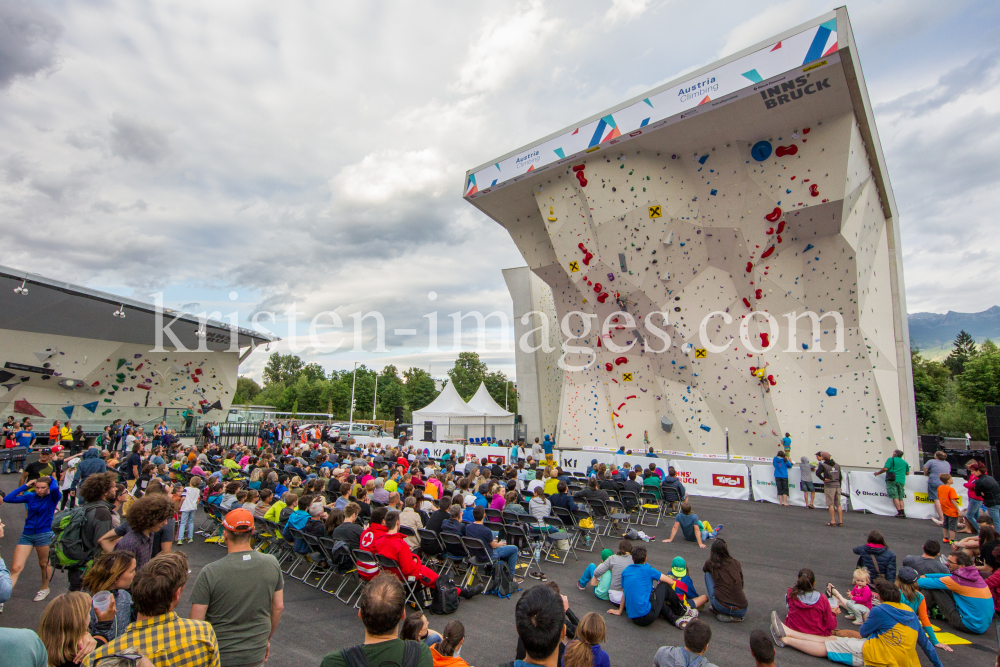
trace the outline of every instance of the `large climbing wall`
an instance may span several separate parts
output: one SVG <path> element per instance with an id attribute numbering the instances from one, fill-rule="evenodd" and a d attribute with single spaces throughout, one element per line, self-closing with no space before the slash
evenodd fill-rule
<path id="1" fill-rule="evenodd" d="M 600 446 L 716 454 L 732 454 L 772 456 L 785 432 L 791 434 L 794 456 L 827 449 L 846 466 L 875 466 L 898 447 L 915 463 L 916 441 L 898 219 L 846 11 L 842 8 L 467 172 L 464 197 L 506 228 L 531 270 L 551 291 L 551 307 L 544 319 L 554 321 L 561 339 L 558 380 L 538 392 L 542 403 L 558 401 L 556 439 L 563 447 Z M 518 357 L 543 354 L 518 348 Z"/>

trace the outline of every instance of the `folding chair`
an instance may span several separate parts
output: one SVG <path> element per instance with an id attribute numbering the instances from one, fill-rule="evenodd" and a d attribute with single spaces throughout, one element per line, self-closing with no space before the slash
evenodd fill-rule
<path id="1" fill-rule="evenodd" d="M 640 511 L 639 524 L 645 526 L 658 527 L 661 516 L 661 506 L 653 494 L 644 492 L 639 494 L 641 502 Z M 655 518 L 655 524 L 650 524 L 645 523 L 646 519 L 651 513 Z"/>
<path id="2" fill-rule="evenodd" d="M 611 525 L 611 521 L 608 508 L 604 501 L 596 498 L 587 499 L 588 504 L 592 511 L 592 517 L 595 523 L 595 535 L 600 536 L 609 535 Z"/>
<path id="3" fill-rule="evenodd" d="M 346 584 L 346 574 L 352 570 L 349 566 L 345 571 L 346 563 L 354 564 L 345 557 L 349 554 L 349 550 L 343 543 L 340 548 L 336 548 L 336 543 L 330 536 L 321 536 L 316 539 L 324 559 L 329 563 L 329 569 L 319 581 L 316 587 L 329 594 L 334 595 L 334 591 L 325 589 L 326 583 L 334 576 L 342 576 L 343 579 L 337 592 Z M 338 561 L 341 565 L 337 565 Z"/>
<path id="4" fill-rule="evenodd" d="M 457 534 L 448 532 L 441 532 L 440 537 L 444 547 L 443 556 L 444 564 L 438 576 L 443 576 L 453 571 L 457 574 L 464 574 L 458 566 L 467 564 L 467 560 L 469 555 L 461 536 Z"/>
<path id="5" fill-rule="evenodd" d="M 678 490 L 674 487 L 666 486 L 661 489 L 662 493 L 661 500 L 662 512 L 664 517 L 669 517 L 676 516 L 681 499 Z"/>
<path id="6" fill-rule="evenodd" d="M 269 539 L 269 544 L 275 551 L 268 551 L 278 559 L 279 566 L 285 562 L 288 558 L 293 556 L 294 552 L 289 543 L 285 540 L 279 524 L 275 522 L 262 519 L 262 521 L 267 527 L 272 536 Z"/>
<path id="7" fill-rule="evenodd" d="M 420 539 L 420 550 L 423 555 L 436 558 L 441 561 L 438 567 L 439 573 L 444 564 L 443 560 L 439 558 L 445 550 L 437 534 L 430 530 L 421 528 L 416 531 Z"/>
<path id="8" fill-rule="evenodd" d="M 635 491 L 619 491 L 619 498 L 626 512 L 629 516 L 628 523 L 636 524 L 640 523 L 641 514 L 640 507 L 640 497 Z"/>
<path id="9" fill-rule="evenodd" d="M 352 552 L 352 559 L 355 565 L 355 571 L 358 581 L 358 585 L 345 601 L 337 595 L 343 602 L 348 603 L 355 593 L 362 591 L 370 579 L 377 575 L 377 571 L 381 569 L 378 561 L 375 555 L 370 552 L 355 548 Z M 364 578 L 370 575 L 363 575 L 361 570 L 375 571 L 375 574 L 371 574 L 369 579 Z M 357 601 L 354 606 L 358 608 L 360 601 L 360 593 Z"/>
<path id="10" fill-rule="evenodd" d="M 463 536 L 462 540 L 469 555 L 466 560 L 468 568 L 461 587 L 474 587 L 480 568 L 484 568 L 489 572 L 484 590 L 489 590 L 495 571 L 495 562 L 492 555 L 492 550 L 479 539 Z"/>
<path id="11" fill-rule="evenodd" d="M 624 534 L 624 530 L 617 523 L 622 522 L 629 523 L 629 516 L 625 507 L 620 501 L 610 500 L 605 502 L 608 512 L 608 518 L 610 519 L 609 530 L 613 527 Z"/>
<path id="12" fill-rule="evenodd" d="M 570 534 L 570 541 L 572 550 L 576 548 L 576 544 L 581 535 L 575 519 L 571 511 L 568 508 L 552 506 L 553 515 L 560 519 L 563 526 L 562 530 Z"/>
<path id="13" fill-rule="evenodd" d="M 376 554 L 375 557 L 379 566 L 382 571 L 391 573 L 401 581 L 407 591 L 406 602 L 411 602 L 418 610 L 423 608 L 416 594 L 417 586 L 421 586 L 414 576 L 407 576 L 403 575 L 400 565 L 396 560 L 381 554 Z"/>
<path id="14" fill-rule="evenodd" d="M 289 569 L 285 574 L 294 579 L 305 582 L 305 577 L 309 575 L 313 568 L 313 562 L 308 558 L 308 554 L 304 554 L 294 550 L 294 545 L 296 541 L 300 540 L 308 545 L 305 535 L 298 529 L 288 526 L 284 532 L 286 541 L 293 543 L 293 553 L 294 557 L 291 565 Z M 297 576 L 293 573 L 302 564 L 310 565 L 303 576 Z"/>
<path id="15" fill-rule="evenodd" d="M 565 565 L 569 554 L 573 552 L 574 558 L 578 560 L 578 557 L 572 547 L 571 536 L 565 529 L 563 522 L 559 517 L 555 516 L 542 517 L 545 526 L 552 529 L 545 532 L 546 543 L 543 549 L 543 560 L 560 564 Z M 556 547 L 556 543 L 564 539 L 569 545 L 561 559 L 558 557 L 552 558 L 553 551 L 557 551 Z"/>
<path id="16" fill-rule="evenodd" d="M 579 535 L 575 548 L 581 551 L 592 552 L 595 548 L 596 544 L 600 541 L 603 551 L 603 541 L 601 538 L 600 531 L 592 515 L 584 509 L 579 509 L 570 512 Z M 594 527 L 586 528 L 580 524 L 585 519 L 589 520 Z M 582 540 L 585 545 L 584 547 L 579 546 Z"/>
<path id="17" fill-rule="evenodd" d="M 526 558 L 528 562 L 523 574 L 519 574 L 515 572 L 511 575 L 526 577 L 533 564 L 540 572 L 540 567 L 538 559 L 539 554 L 535 548 L 535 543 L 524 524 L 518 523 L 513 523 L 505 526 L 505 530 L 508 538 L 508 543 L 519 547 L 519 560 Z"/>

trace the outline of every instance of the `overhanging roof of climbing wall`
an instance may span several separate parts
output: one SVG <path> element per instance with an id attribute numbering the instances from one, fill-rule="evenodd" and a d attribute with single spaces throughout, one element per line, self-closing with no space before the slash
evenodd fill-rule
<path id="1" fill-rule="evenodd" d="M 2 328 L 14 330 L 111 341 L 154 345 L 156 341 L 156 311 L 150 304 L 7 267 L 0 265 L 0 312 L 4 313 Z M 202 341 L 196 334 L 200 324 L 199 319 L 193 315 L 163 308 L 163 322 L 188 350 L 197 350 Z M 229 349 L 231 325 L 213 320 L 206 320 L 204 347 L 211 351 Z M 276 340 L 273 336 L 237 326 L 238 346 L 243 348 Z M 14 290 L 23 284 L 29 289 L 27 295 Z M 112 314 L 121 307 L 125 312 L 124 319 Z M 165 335 L 162 342 L 167 348 L 175 346 Z"/>
<path id="2" fill-rule="evenodd" d="M 466 172 L 464 197 L 502 225 L 537 210 L 530 186 L 550 170 L 564 170 L 582 157 L 611 151 L 616 155 L 628 149 L 659 150 L 682 154 L 709 144 L 720 126 L 742 128 L 741 137 L 750 140 L 767 137 L 787 128 L 854 109 L 860 125 L 886 216 L 896 218 L 894 202 L 846 9 L 842 7 L 600 113 Z"/>

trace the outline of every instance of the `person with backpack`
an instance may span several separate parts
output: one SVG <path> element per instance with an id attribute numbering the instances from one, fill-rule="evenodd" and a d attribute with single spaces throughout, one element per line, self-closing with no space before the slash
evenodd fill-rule
<path id="1" fill-rule="evenodd" d="M 90 475 L 78 491 L 83 504 L 75 508 L 61 512 L 53 518 L 54 538 L 52 548 L 52 564 L 67 571 L 70 592 L 82 590 L 84 576 L 90 562 L 102 552 L 98 540 L 112 529 L 114 520 L 114 506 L 117 490 L 117 478 L 114 472 Z"/>
<path id="2" fill-rule="evenodd" d="M 888 548 L 881 532 L 873 529 L 868 535 L 866 544 L 860 545 L 854 548 L 853 552 L 859 555 L 856 567 L 863 567 L 868 570 L 872 582 L 882 577 L 891 582 L 895 582 L 897 571 L 897 565 L 895 553 Z"/>
<path id="3" fill-rule="evenodd" d="M 896 518 L 906 518 L 904 505 L 905 489 L 905 479 L 910 471 L 910 467 L 903 457 L 903 452 L 897 449 L 893 451 L 892 457 L 888 459 L 882 468 L 874 473 L 875 476 L 885 475 L 887 493 L 897 511 Z"/>
<path id="4" fill-rule="evenodd" d="M 31 551 L 36 551 L 42 576 L 41 588 L 33 600 L 37 602 L 43 600 L 50 594 L 49 583 L 52 570 L 48 563 L 49 549 L 53 536 L 52 525 L 53 515 L 61 497 L 58 483 L 53 477 L 43 476 L 32 481 L 30 485 L 22 485 L 3 498 L 3 503 L 24 503 L 27 507 L 27 514 L 23 530 L 14 551 L 11 568 L 11 586 L 15 586 Z"/>
<path id="5" fill-rule="evenodd" d="M 393 575 L 383 573 L 376 577 L 364 588 L 359 601 L 359 615 L 364 626 L 364 642 L 360 645 L 329 653 L 323 659 L 320 667 L 376 667 L 387 663 L 405 667 L 433 667 L 433 658 L 429 648 L 423 642 L 398 639 L 398 628 L 404 617 L 406 593 L 402 585 Z"/>
<path id="6" fill-rule="evenodd" d="M 816 466 L 815 475 L 824 482 L 825 499 L 830 512 L 830 521 L 826 526 L 833 527 L 843 527 L 843 510 L 841 502 L 841 467 L 833 459 L 830 453 L 824 451 L 816 452 L 816 459 L 821 462 Z"/>

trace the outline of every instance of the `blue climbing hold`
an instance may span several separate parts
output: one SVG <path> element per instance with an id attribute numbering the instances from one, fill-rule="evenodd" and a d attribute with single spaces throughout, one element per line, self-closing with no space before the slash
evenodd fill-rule
<path id="1" fill-rule="evenodd" d="M 837 389 L 832 387 L 828 387 L 826 391 L 827 395 L 832 397 L 837 395 Z"/>
<path id="2" fill-rule="evenodd" d="M 87 403 L 82 406 L 88 410 L 92 413 L 95 413 L 99 404 L 98 400 L 93 402 Z"/>
<path id="3" fill-rule="evenodd" d="M 803 350 L 808 350 L 809 348 L 810 347 L 806 344 L 804 342 L 801 346 Z"/>
<path id="4" fill-rule="evenodd" d="M 751 155 L 753 159 L 759 162 L 766 160 L 772 154 L 772 145 L 766 141 L 759 141 L 751 148 Z"/>
<path id="5" fill-rule="evenodd" d="M 712 429 L 710 427 L 704 424 L 701 424 L 700 427 L 703 430 L 707 432 L 708 432 Z"/>
<path id="6" fill-rule="evenodd" d="M 817 424 L 816 427 L 818 429 L 822 428 L 820 427 L 822 426 Z"/>
<path id="7" fill-rule="evenodd" d="M 702 156 L 701 156 L 698 161 L 700 164 L 704 165 L 707 160 L 709 156 L 706 154 Z"/>
<path id="8" fill-rule="evenodd" d="M 802 251 L 805 252 L 806 252 L 815 247 L 811 244 L 808 244 L 806 248 Z"/>
<path id="9" fill-rule="evenodd" d="M 710 193 L 713 196 L 717 195 L 717 191 L 716 189 L 712 189 Z"/>

